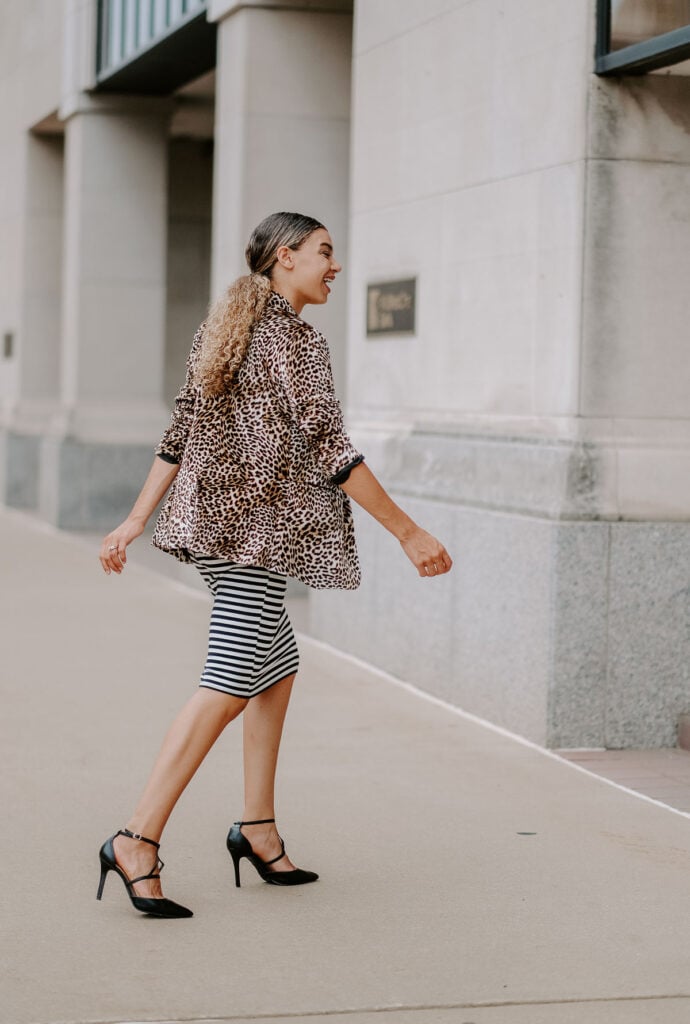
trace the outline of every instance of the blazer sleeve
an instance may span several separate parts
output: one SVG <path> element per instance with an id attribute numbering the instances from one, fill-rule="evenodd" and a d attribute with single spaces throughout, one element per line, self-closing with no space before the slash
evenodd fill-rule
<path id="1" fill-rule="evenodd" d="M 198 389 L 193 380 L 194 370 L 199 355 L 204 325 L 203 323 L 196 332 L 186 364 L 186 375 L 185 380 L 175 400 L 169 426 L 164 432 L 154 453 L 166 462 L 177 464 L 181 462 L 191 427 L 198 395 Z"/>
<path id="2" fill-rule="evenodd" d="M 293 417 L 311 449 L 317 462 L 327 477 L 334 483 L 344 483 L 353 467 L 363 461 L 364 457 L 354 446 L 344 429 L 342 410 L 335 393 L 328 347 L 325 337 L 314 329 L 306 326 L 289 339 L 284 366 L 284 387 Z"/>

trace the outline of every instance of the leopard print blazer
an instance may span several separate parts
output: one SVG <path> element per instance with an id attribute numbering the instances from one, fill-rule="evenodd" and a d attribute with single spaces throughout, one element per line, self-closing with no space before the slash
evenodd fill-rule
<path id="1" fill-rule="evenodd" d="M 200 348 L 203 325 L 197 331 L 187 364 L 186 380 L 177 397 L 171 421 L 155 451 L 165 461 L 179 463 L 180 468 L 155 526 L 152 544 L 186 562 L 192 552 L 268 568 L 317 588 L 356 589 L 361 579 L 349 499 L 338 485 L 363 458 L 344 431 L 342 413 L 335 394 L 326 338 L 299 317 L 285 298 L 273 291 L 255 329 L 234 387 L 222 396 L 204 397 L 192 379 Z"/>

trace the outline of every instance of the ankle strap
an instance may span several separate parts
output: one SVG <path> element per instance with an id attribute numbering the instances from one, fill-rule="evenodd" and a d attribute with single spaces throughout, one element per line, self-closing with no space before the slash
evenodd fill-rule
<path id="1" fill-rule="evenodd" d="M 153 846 L 157 849 L 160 847 L 160 843 L 154 841 L 139 834 L 134 833 L 125 828 L 118 831 L 117 835 L 123 835 L 129 838 L 144 842 Z"/>
<path id="2" fill-rule="evenodd" d="M 248 825 L 255 825 L 269 823 L 275 823 L 275 818 L 271 819 L 264 819 L 253 821 L 241 821 L 234 823 L 239 826 Z"/>

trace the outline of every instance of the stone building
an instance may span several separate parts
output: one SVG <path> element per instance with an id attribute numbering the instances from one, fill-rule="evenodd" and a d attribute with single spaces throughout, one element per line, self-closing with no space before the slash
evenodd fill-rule
<path id="1" fill-rule="evenodd" d="M 376 473 L 413 516 L 444 540 L 456 560 L 455 572 L 435 582 L 417 580 L 392 540 L 363 515 L 357 517 L 365 580 L 359 593 L 312 593 L 310 600 L 313 635 L 548 746 L 617 746 L 673 744 L 678 714 L 690 711 L 690 360 L 687 353 L 690 235 L 690 7 L 688 0 L 261 0 L 0 0 L 0 464 L 1 500 L 70 530 L 108 527 L 126 511 L 142 480 L 180 380 L 191 336 L 210 299 L 243 269 L 243 247 L 253 224 L 274 209 L 302 209 L 327 222 L 347 270 L 328 305 L 307 314 L 328 335 L 351 432 Z"/>

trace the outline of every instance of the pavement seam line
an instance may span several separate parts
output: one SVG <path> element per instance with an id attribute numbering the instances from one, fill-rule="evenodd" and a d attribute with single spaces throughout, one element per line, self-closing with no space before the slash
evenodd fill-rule
<path id="1" fill-rule="evenodd" d="M 659 800 L 629 788 L 613 780 L 598 774 L 524 737 L 433 695 L 351 654 L 340 650 L 325 642 L 298 632 L 299 640 L 331 655 L 350 662 L 359 669 L 368 671 L 385 682 L 407 691 L 411 694 L 466 720 L 539 753 L 548 758 L 584 774 L 616 789 L 686 819 L 690 819 L 690 812 L 683 811 Z"/>
<path id="2" fill-rule="evenodd" d="M 690 993 L 657 995 L 621 996 L 514 1001 L 489 1001 L 454 1003 L 408 1005 L 393 1005 L 385 1007 L 367 1007 L 280 1013 L 252 1013 L 239 1016 L 217 1016 L 137 1019 L 107 1018 L 54 1022 L 50 1024 L 229 1024 L 233 1022 L 260 1021 L 287 1021 L 302 1018 L 330 1017 L 366 1014 L 410 1013 L 428 1011 L 491 1009 L 496 1008 L 526 1007 L 639 1003 L 657 1001 L 690 1000 Z"/>

